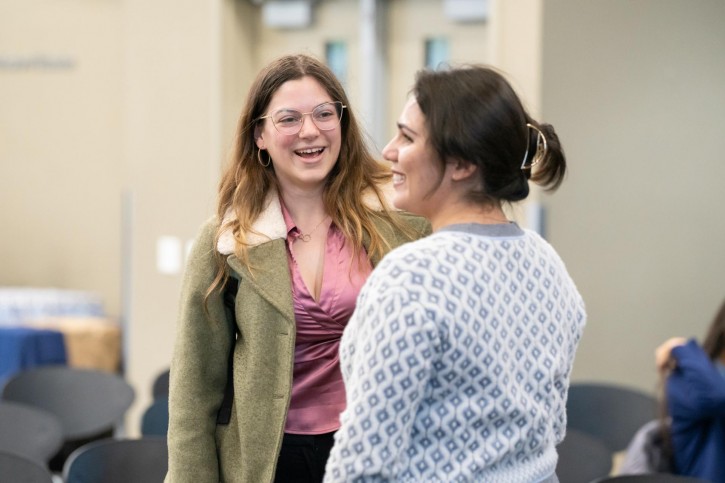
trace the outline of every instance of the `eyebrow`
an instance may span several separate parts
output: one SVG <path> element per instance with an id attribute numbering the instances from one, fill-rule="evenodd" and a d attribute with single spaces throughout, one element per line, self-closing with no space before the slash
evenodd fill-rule
<path id="1" fill-rule="evenodd" d="M 300 110 L 288 107 L 281 107 L 275 110 L 269 110 L 270 114 L 277 114 L 287 112 L 295 113 L 294 112 L 300 113 L 301 111 Z"/>
<path id="2" fill-rule="evenodd" d="M 398 121 L 397 126 L 400 130 L 405 130 L 415 135 L 418 135 L 418 133 L 405 124 Z"/>
<path id="3" fill-rule="evenodd" d="M 302 110 L 290 107 L 284 106 L 281 107 L 273 111 L 270 108 L 270 112 L 275 112 L 275 113 L 283 111 L 287 111 L 302 112 Z M 325 104 L 330 104 L 335 102 L 337 101 L 323 101 L 313 107 L 311 112 L 318 108 L 319 107 Z"/>

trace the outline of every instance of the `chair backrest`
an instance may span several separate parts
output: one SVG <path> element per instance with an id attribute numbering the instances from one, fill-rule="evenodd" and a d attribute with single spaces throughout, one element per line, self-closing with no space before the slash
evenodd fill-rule
<path id="1" fill-rule="evenodd" d="M 612 476 L 595 480 L 593 483 L 709 483 L 708 481 L 693 477 L 662 473 L 650 473 L 648 474 L 626 475 Z"/>
<path id="2" fill-rule="evenodd" d="M 67 457 L 77 448 L 91 441 L 111 436 L 135 397 L 133 389 L 121 376 L 101 371 L 75 368 L 65 366 L 42 366 L 15 374 L 5 385 L 2 396 L 4 400 L 30 405 L 52 413 L 60 420 L 63 433 L 64 443 L 60 450 L 49 462 L 50 470 L 60 471 Z"/>
<path id="3" fill-rule="evenodd" d="M 46 411 L 28 405 L 4 401 L 0 401 L 0 451 L 8 452 L 25 457 L 45 466 L 53 455 L 57 453 L 63 442 L 61 423 L 56 416 Z"/>
<path id="4" fill-rule="evenodd" d="M 170 371 L 168 369 L 157 375 L 153 383 L 152 388 L 152 395 L 154 399 L 164 398 L 168 398 L 169 392 L 169 383 Z"/>
<path id="5" fill-rule="evenodd" d="M 22 403 L 48 411 L 58 417 L 61 422 L 64 439 L 69 440 L 86 438 L 103 432 L 115 426 L 122 418 L 134 399 L 135 394 L 132 387 L 120 376 L 102 371 L 73 368 L 66 366 L 45 366 L 17 373 L 8 381 L 3 390 L 2 398 L 7 401 Z"/>
<path id="6" fill-rule="evenodd" d="M 25 483 L 53 483 L 53 477 L 49 470 L 37 462 L 16 454 L 0 451 L 0 482 Z"/>
<path id="7" fill-rule="evenodd" d="M 83 446 L 72 453 L 66 462 L 63 471 L 63 482 L 68 483 L 162 483 L 167 472 L 168 458 L 166 439 L 161 437 L 145 437 L 138 439 L 108 439 L 94 442 Z"/>
<path id="8" fill-rule="evenodd" d="M 589 482 L 598 478 L 608 476 L 611 472 L 613 460 L 613 452 L 600 440 L 585 433 L 572 429 L 568 429 L 564 440 L 556 447 L 559 457 L 556 469 L 556 473 L 560 483 L 576 483 Z"/>
<path id="9" fill-rule="evenodd" d="M 141 425 L 141 434 L 145 436 L 166 436 L 168 431 L 169 415 L 168 402 L 168 398 L 160 398 L 152 402 L 143 413 Z"/>
<path id="10" fill-rule="evenodd" d="M 603 441 L 609 448 L 613 452 L 624 450 L 634 435 L 641 426 L 657 416 L 657 402 L 654 396 L 638 390 L 613 384 L 595 383 L 572 383 L 568 391 L 567 410 L 567 429 L 571 428 L 591 435 Z"/>

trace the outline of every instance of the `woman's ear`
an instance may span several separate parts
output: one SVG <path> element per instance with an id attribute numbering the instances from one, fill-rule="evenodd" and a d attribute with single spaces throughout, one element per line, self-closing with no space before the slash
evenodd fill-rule
<path id="1" fill-rule="evenodd" d="M 471 177 L 476 173 L 477 169 L 476 165 L 470 162 L 464 160 L 460 160 L 453 160 L 450 164 L 452 168 L 451 175 L 451 179 L 455 181 L 460 181 L 465 180 Z"/>
<path id="2" fill-rule="evenodd" d="M 255 142 L 258 148 L 258 149 L 262 150 L 266 149 L 266 144 L 263 137 L 262 130 L 258 124 L 254 129 L 254 136 Z"/>

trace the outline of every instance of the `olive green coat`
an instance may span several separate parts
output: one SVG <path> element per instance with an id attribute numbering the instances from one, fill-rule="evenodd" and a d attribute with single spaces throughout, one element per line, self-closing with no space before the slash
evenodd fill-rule
<path id="1" fill-rule="evenodd" d="M 229 233 L 223 234 L 215 248 L 214 238 L 219 225 L 218 217 L 211 219 L 203 227 L 191 251 L 184 278 L 175 346 L 171 367 L 168 442 L 170 467 L 165 482 L 237 482 L 260 483 L 273 481 L 277 458 L 280 450 L 291 393 L 296 329 L 292 298 L 291 281 L 285 244 L 286 229 L 276 194 L 253 227 L 264 236 L 250 235 L 250 241 L 255 244 L 249 251 L 251 265 L 256 268 L 252 275 L 233 253 L 234 241 Z M 232 322 L 226 315 L 221 295 L 212 295 L 208 301 L 208 313 L 204 310 L 203 299 L 216 274 L 215 249 L 227 257 L 229 273 L 240 281 L 235 306 L 239 336 L 233 348 L 233 374 L 234 396 L 231 419 L 228 425 L 216 425 L 216 418 L 226 385 L 228 360 L 235 332 Z M 407 241 L 401 233 L 382 221 L 377 228 L 391 246 L 395 247 Z M 406 217 L 420 236 L 429 232 L 429 225 L 419 217 Z M 369 240 L 366 236 L 364 242 L 367 249 Z"/>

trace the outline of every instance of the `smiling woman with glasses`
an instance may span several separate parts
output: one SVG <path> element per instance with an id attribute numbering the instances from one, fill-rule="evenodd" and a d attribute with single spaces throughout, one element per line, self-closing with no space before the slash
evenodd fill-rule
<path id="1" fill-rule="evenodd" d="M 279 58 L 261 71 L 252 86 L 240 118 L 235 149 L 220 182 L 217 215 L 204 225 L 190 255 L 183 286 L 175 347 L 170 373 L 169 468 L 167 482 L 320 482 L 346 400 L 338 360 L 339 338 L 354 308 L 358 292 L 375 265 L 388 251 L 429 231 L 429 225 L 423 219 L 391 210 L 383 189 L 391 180 L 390 169 L 371 156 L 343 88 L 329 68 L 312 56 L 296 55 Z"/>
<path id="2" fill-rule="evenodd" d="M 300 131 L 304 122 L 304 116 L 309 115 L 316 126 L 320 129 L 325 131 L 334 129 L 339 125 L 343 111 L 347 106 L 343 105 L 342 102 L 337 101 L 335 102 L 326 102 L 317 106 L 310 112 L 303 113 L 291 108 L 284 108 L 258 119 L 263 119 L 270 118 L 275 128 L 279 133 L 287 135 L 295 135 Z"/>

